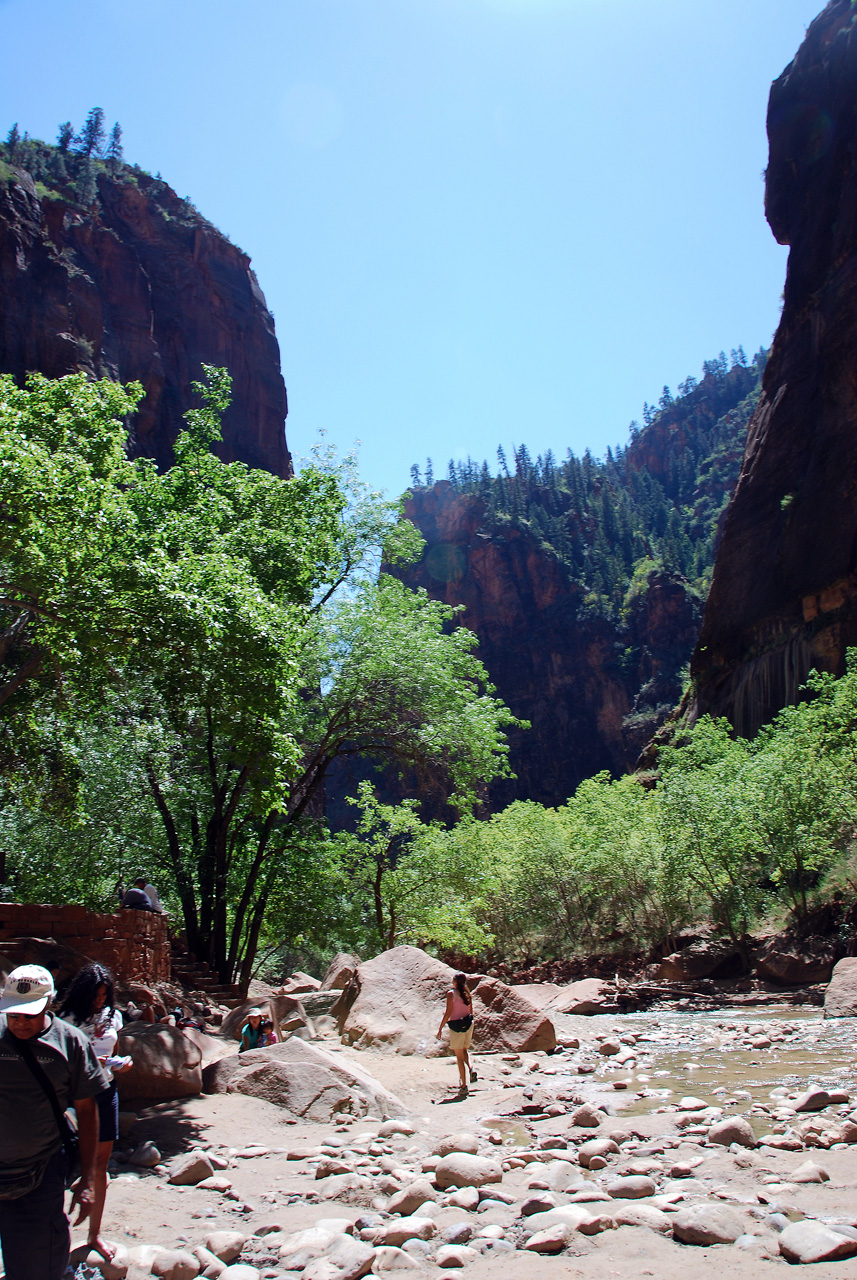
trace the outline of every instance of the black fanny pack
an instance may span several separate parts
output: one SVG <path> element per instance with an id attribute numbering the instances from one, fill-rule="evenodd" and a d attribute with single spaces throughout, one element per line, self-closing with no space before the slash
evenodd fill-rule
<path id="1" fill-rule="evenodd" d="M 448 1027 L 453 1031 L 458 1033 L 467 1031 L 473 1025 L 473 1016 L 469 1014 L 462 1018 L 452 1020 L 448 1020 Z"/>

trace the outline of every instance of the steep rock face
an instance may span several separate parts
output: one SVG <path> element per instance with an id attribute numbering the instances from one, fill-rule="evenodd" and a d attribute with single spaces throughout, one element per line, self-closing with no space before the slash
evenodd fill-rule
<path id="1" fill-rule="evenodd" d="M 40 194 L 29 172 L 13 168 L 0 183 L 0 368 L 21 382 L 30 370 L 57 377 L 80 370 L 125 381 L 139 380 L 147 393 L 134 423 L 136 452 L 166 466 L 172 461 L 172 446 L 191 401 L 190 382 L 200 377 L 202 363 L 226 366 L 233 377 L 233 402 L 224 419 L 224 437 L 220 452 L 225 461 L 240 460 L 282 476 L 292 474 L 284 429 L 287 405 L 273 321 L 247 257 L 161 181 L 144 174 L 98 174 L 98 198 L 86 209 L 53 194 Z"/>
<path id="2" fill-rule="evenodd" d="M 484 530 L 485 505 L 478 497 L 457 493 L 447 481 L 416 490 L 405 509 L 427 541 L 423 560 L 403 573 L 407 583 L 451 604 L 465 604 L 463 621 L 479 638 L 479 655 L 499 693 L 517 716 L 532 721 L 532 730 L 510 732 L 510 762 L 517 779 L 499 781 L 491 786 L 490 803 L 495 809 L 521 797 L 552 805 L 564 803 L 582 779 L 605 768 L 617 774 L 632 766 L 643 743 L 680 695 L 680 669 L 689 657 L 699 624 L 698 606 L 679 577 L 663 572 L 651 573 L 647 587 L 631 603 L 625 623 L 616 624 L 586 608 L 581 590 L 569 577 L 558 560 L 525 531 L 511 526 L 492 536 Z"/>
<path id="3" fill-rule="evenodd" d="M 797 56 L 772 87 L 768 115 L 770 158 L 766 181 L 766 214 L 777 241 L 790 246 L 783 312 L 765 374 L 761 399 L 751 422 L 740 478 L 727 515 L 692 671 L 697 685 L 693 713 L 726 714 L 741 733 L 752 733 L 795 696 L 811 666 L 841 674 L 847 646 L 857 644 L 857 143 L 857 11 L 850 0 L 833 0 L 811 26 Z"/>

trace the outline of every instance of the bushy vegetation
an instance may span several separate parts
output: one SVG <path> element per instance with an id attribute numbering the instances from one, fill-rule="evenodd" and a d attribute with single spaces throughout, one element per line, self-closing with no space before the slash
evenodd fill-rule
<path id="1" fill-rule="evenodd" d="M 761 350 L 749 363 L 741 348 L 704 363 L 701 380 L 687 378 L 675 399 L 666 386 L 657 408 L 644 405 L 644 427 L 632 422 L 628 447 L 609 448 L 604 459 L 595 459 L 588 450 L 579 460 L 571 452 L 560 462 L 549 451 L 533 460 L 525 444 L 514 449 L 510 465 L 501 445 L 497 452 L 498 467 L 493 473 L 486 462 L 450 462 L 445 478 L 459 492 L 477 495 L 485 502 L 484 532 L 500 535 L 510 525 L 527 530 L 563 565 L 571 580 L 579 584 L 591 609 L 616 619 L 654 568 L 682 574 L 703 597 L 710 581 L 719 521 L 737 480 L 748 421 L 756 404 L 767 353 Z M 435 476 L 430 458 L 423 471 L 412 466 L 411 477 L 414 488 L 434 484 Z"/>
<path id="2" fill-rule="evenodd" d="M 212 451 L 230 395 L 227 372 L 209 368 L 167 474 L 126 455 L 127 427 L 141 390 L 74 376 L 53 381 L 34 374 L 24 390 L 0 377 L 0 760 L 2 844 L 7 890 L 21 900 L 74 900 L 109 906 L 115 880 L 147 872 L 161 883 L 197 957 L 210 961 L 224 981 L 248 978 L 260 949 L 332 933 L 353 890 L 318 822 L 324 783 L 333 761 L 354 753 L 416 777 L 442 781 L 465 812 L 484 782 L 507 769 L 504 726 L 515 722 L 489 686 L 468 629 L 457 626 L 455 612 L 377 571 L 418 555 L 421 540 L 399 508 L 361 485 L 350 459 L 340 463 L 323 450 L 290 481 L 219 460 Z"/>
<path id="3" fill-rule="evenodd" d="M 99 205 L 102 195 L 98 181 L 105 179 L 145 188 L 147 196 L 158 205 L 164 218 L 182 221 L 204 222 L 190 199 L 177 197 L 159 175 L 153 176 L 137 165 L 125 163 L 121 126 L 117 121 L 107 132 L 103 110 L 95 106 L 78 132 L 69 121 L 58 125 L 57 143 L 52 145 L 20 131 L 15 122 L 0 146 L 0 185 L 7 184 L 22 170 L 33 178 L 39 198 L 59 199 L 86 209 Z"/>

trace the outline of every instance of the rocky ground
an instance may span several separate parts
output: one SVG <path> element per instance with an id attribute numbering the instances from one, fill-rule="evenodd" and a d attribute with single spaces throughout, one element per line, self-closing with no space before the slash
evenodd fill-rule
<path id="1" fill-rule="evenodd" d="M 751 1277 L 763 1268 L 814 1261 L 818 1277 L 857 1278 L 857 1117 L 850 1100 L 857 1073 L 854 1021 L 823 1022 L 819 1013 L 801 1008 L 750 1021 L 748 1015 L 673 1013 L 557 1018 L 558 1052 L 477 1055 L 478 1078 L 466 1099 L 457 1101 L 454 1060 L 352 1049 L 330 1031 L 317 1043 L 343 1063 L 369 1071 L 404 1103 L 405 1118 L 335 1115 L 326 1123 L 310 1123 L 255 1097 L 222 1093 L 139 1107 L 117 1152 L 104 1223 L 105 1235 L 119 1244 L 115 1266 L 101 1268 L 105 1279 L 157 1275 L 184 1280 L 199 1274 L 233 1280 L 301 1276 L 306 1280 L 356 1280 L 360 1276 L 413 1271 L 416 1280 L 463 1267 L 474 1280 L 622 1276 L 682 1280 L 717 1269 L 723 1277 Z M 75 1255 L 80 1277 L 98 1275 L 82 1250 Z"/>

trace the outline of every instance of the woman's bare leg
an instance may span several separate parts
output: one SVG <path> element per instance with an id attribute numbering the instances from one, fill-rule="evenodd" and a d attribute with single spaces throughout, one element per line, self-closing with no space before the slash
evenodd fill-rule
<path id="1" fill-rule="evenodd" d="M 107 1185 L 107 1167 L 113 1145 L 112 1141 L 98 1143 L 96 1149 L 93 1185 L 93 1202 L 89 1221 L 88 1246 L 99 1254 L 109 1262 L 117 1251 L 115 1246 L 103 1240 L 99 1233 L 105 1205 Z"/>
<path id="2" fill-rule="evenodd" d="M 465 1062 L 467 1054 L 466 1049 L 456 1049 L 455 1054 L 460 1080 L 460 1086 L 462 1090 L 466 1090 L 467 1086 L 467 1077 L 465 1071 Z"/>

